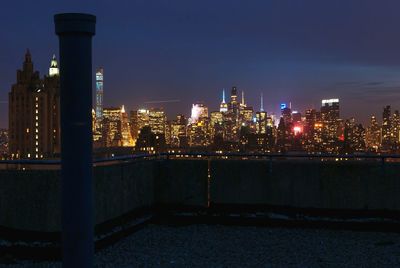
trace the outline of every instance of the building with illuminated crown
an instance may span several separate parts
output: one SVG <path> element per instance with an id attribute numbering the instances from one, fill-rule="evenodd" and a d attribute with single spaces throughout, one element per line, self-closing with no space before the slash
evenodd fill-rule
<path id="1" fill-rule="evenodd" d="M 337 152 L 337 144 L 339 137 L 339 129 L 341 121 L 339 115 L 340 115 L 339 110 L 339 99 L 322 99 L 321 113 L 322 127 L 323 127 L 322 132 L 322 136 L 324 147 L 327 152 Z"/>
<path id="2" fill-rule="evenodd" d="M 96 97 L 95 112 L 97 125 L 96 126 L 96 130 L 101 131 L 101 123 L 103 119 L 103 97 L 104 91 L 103 93 L 104 79 L 104 71 L 102 67 L 101 67 L 96 70 L 96 75 L 95 73 L 96 79 Z"/>
<path id="3" fill-rule="evenodd" d="M 41 79 L 38 71 L 34 71 L 33 64 L 29 50 L 27 50 L 22 70 L 17 70 L 17 82 L 13 85 L 9 94 L 9 150 L 11 158 L 33 158 L 37 159 L 42 158 L 52 158 L 57 156 L 60 151 L 60 110 L 59 105 L 60 101 L 59 84 L 59 74 L 58 65 L 55 56 L 52 57 L 48 75 Z"/>

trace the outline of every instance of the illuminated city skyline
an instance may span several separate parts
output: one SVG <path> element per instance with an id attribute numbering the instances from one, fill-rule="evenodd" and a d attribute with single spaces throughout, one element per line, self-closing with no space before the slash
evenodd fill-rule
<path id="1" fill-rule="evenodd" d="M 105 94 L 106 106 L 117 106 L 125 104 L 127 110 L 136 109 L 147 101 L 178 99 L 182 101 L 163 105 L 169 118 L 178 113 L 189 114 L 191 104 L 198 101 L 206 103 L 212 110 L 220 104 L 220 90 L 235 85 L 246 92 L 246 101 L 258 108 L 260 92 L 264 92 L 265 110 L 277 113 L 281 102 L 291 102 L 300 112 L 312 106 L 318 108 L 321 99 L 338 97 L 341 101 L 342 114 L 346 118 L 355 117 L 365 125 L 373 113 L 381 121 L 380 114 L 384 106 L 400 107 L 400 58 L 399 54 L 400 40 L 398 33 L 400 3 L 396 1 L 328 1 L 258 1 L 250 3 L 243 1 L 228 1 L 172 2 L 168 1 L 116 3 L 90 0 L 83 2 L 39 2 L 25 1 L 23 10 L 18 2 L 11 2 L 4 6 L 0 22 L 7 30 L 2 33 L 0 69 L 0 127 L 7 127 L 7 92 L 15 80 L 14 70 L 20 67 L 21 54 L 29 47 L 34 58 L 37 69 L 47 74 L 48 60 L 55 53 L 58 59 L 57 41 L 51 19 L 55 12 L 73 10 L 97 14 L 100 19 L 93 49 L 93 66 L 104 66 L 107 80 L 106 87 L 112 94 Z M 32 14 L 35 14 L 35 23 L 31 23 Z M 17 21 L 14 14 L 19 14 Z"/>

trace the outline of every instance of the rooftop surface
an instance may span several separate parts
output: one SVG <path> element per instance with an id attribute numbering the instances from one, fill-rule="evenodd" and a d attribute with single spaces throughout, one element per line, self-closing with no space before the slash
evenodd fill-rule
<path id="1" fill-rule="evenodd" d="M 305 229 L 231 226 L 213 225 L 195 225 L 181 226 L 149 225 L 144 228 L 97 253 L 95 259 L 96 267 L 400 267 L 400 234 L 389 233 L 359 232 L 318 229 Z M 55 263 L 20 261 L 7 260 L 15 263 L 8 265 L 0 265 L 6 267 L 61 267 L 61 263 Z"/>

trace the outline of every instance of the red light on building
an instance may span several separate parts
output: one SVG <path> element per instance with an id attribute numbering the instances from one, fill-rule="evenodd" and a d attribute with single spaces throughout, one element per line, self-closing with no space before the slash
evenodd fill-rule
<path id="1" fill-rule="evenodd" d="M 294 126 L 293 131 L 295 135 L 301 134 L 303 130 L 301 126 Z"/>

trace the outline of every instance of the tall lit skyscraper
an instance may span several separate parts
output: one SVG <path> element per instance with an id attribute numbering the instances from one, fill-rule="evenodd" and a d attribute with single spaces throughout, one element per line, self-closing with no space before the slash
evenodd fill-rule
<path id="1" fill-rule="evenodd" d="M 236 86 L 233 86 L 231 90 L 231 95 L 230 102 L 228 106 L 228 110 L 236 115 L 237 115 L 238 109 L 237 94 L 237 90 Z"/>
<path id="2" fill-rule="evenodd" d="M 386 150 L 390 149 L 392 141 L 391 133 L 392 128 L 392 124 L 391 107 L 392 106 L 388 105 L 384 108 L 383 112 L 382 131 L 382 145 L 385 150 Z"/>
<path id="3" fill-rule="evenodd" d="M 121 110 L 121 126 L 122 142 L 122 146 L 134 146 L 134 141 L 131 134 L 130 123 L 130 121 L 128 117 L 128 114 L 126 113 L 124 105 L 122 105 Z"/>
<path id="4" fill-rule="evenodd" d="M 366 145 L 367 149 L 372 151 L 376 151 L 380 148 L 381 142 L 381 128 L 379 125 L 375 116 L 371 116 L 370 123 L 366 131 Z"/>
<path id="5" fill-rule="evenodd" d="M 323 126 L 323 138 L 325 149 L 330 152 L 336 150 L 338 138 L 338 133 L 340 125 L 339 108 L 339 99 L 322 99 L 321 113 L 321 117 Z"/>
<path id="6" fill-rule="evenodd" d="M 96 110 L 95 108 L 96 116 L 96 122 L 98 122 L 98 124 L 96 127 L 97 129 L 101 128 L 101 124 L 103 117 L 103 89 L 104 75 L 104 71 L 102 67 L 101 67 L 96 70 Z"/>
<path id="7" fill-rule="evenodd" d="M 222 101 L 220 105 L 220 112 L 223 113 L 227 112 L 228 110 L 228 105 L 225 100 L 225 89 L 223 89 L 222 96 Z"/>
<path id="8" fill-rule="evenodd" d="M 158 134 L 165 135 L 166 131 L 166 116 L 164 110 L 160 108 L 153 108 L 149 110 L 149 125 L 151 129 L 151 130 L 154 134 Z"/>
<path id="9" fill-rule="evenodd" d="M 103 126 L 102 131 L 103 135 L 103 139 L 106 147 L 111 147 L 122 146 L 122 127 L 121 108 L 119 107 L 109 107 L 111 108 L 106 108 L 104 109 L 103 118 Z"/>
<path id="10" fill-rule="evenodd" d="M 57 63 L 55 58 L 52 59 L 49 71 L 49 75 L 41 79 L 38 72 L 34 70 L 29 49 L 25 55 L 25 59 L 22 70 L 17 70 L 17 82 L 12 87 L 9 97 L 9 147 L 11 158 L 50 158 L 54 157 L 59 153 L 60 149 L 59 88 L 59 80 Z"/>
<path id="11" fill-rule="evenodd" d="M 187 143 L 186 138 L 186 131 L 187 121 L 184 115 L 177 115 L 176 119 L 171 122 L 170 133 L 170 144 L 172 148 L 185 147 L 186 143 Z"/>

